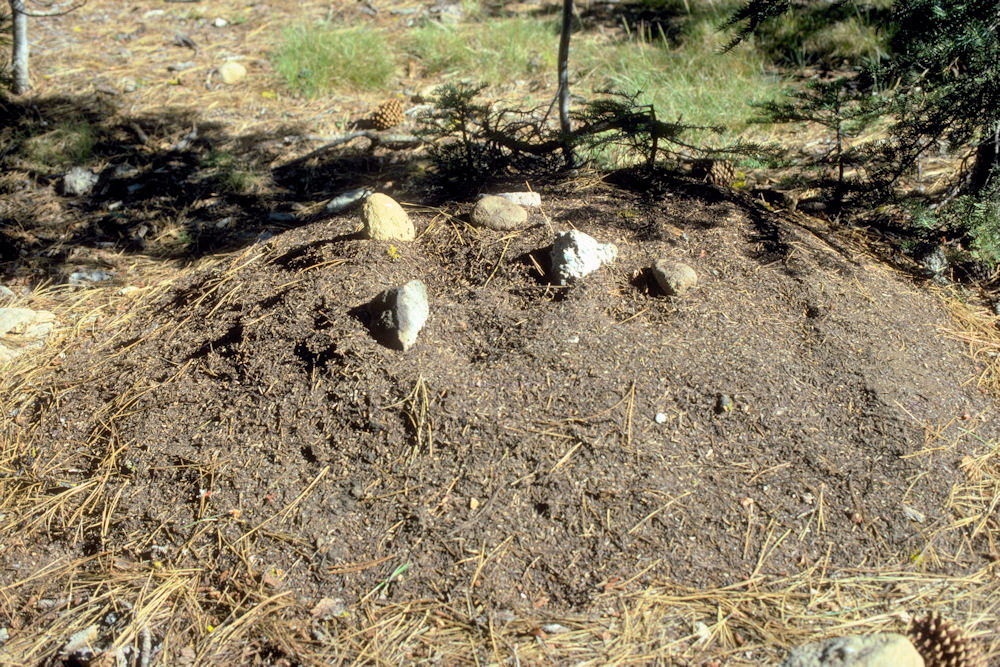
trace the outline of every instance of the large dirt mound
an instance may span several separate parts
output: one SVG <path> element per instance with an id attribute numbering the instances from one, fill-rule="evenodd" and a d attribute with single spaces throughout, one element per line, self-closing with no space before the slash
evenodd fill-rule
<path id="1" fill-rule="evenodd" d="M 702 587 L 743 580 L 756 573 L 790 573 L 822 560 L 832 567 L 918 562 L 945 570 L 967 565 L 925 558 L 930 553 L 959 553 L 959 534 L 939 530 L 963 451 L 947 444 L 960 427 L 992 437 L 982 419 L 990 400 L 965 384 L 974 370 L 957 345 L 942 338 L 937 329 L 947 316 L 936 300 L 907 280 L 749 202 L 728 203 L 711 187 L 691 186 L 651 200 L 602 182 L 574 193 L 564 187 L 543 193 L 546 214 L 531 213 L 536 226 L 516 235 L 473 229 L 456 217 L 471 206 L 411 210 L 420 235 L 415 242 L 390 244 L 357 239 L 354 213 L 319 221 L 247 248 L 225 265 L 189 275 L 124 329 L 65 360 L 64 387 L 42 413 L 41 439 L 67 451 L 52 479 L 89 479 L 104 469 L 100 503 L 80 493 L 77 503 L 104 508 L 82 532 L 59 534 L 57 516 L 48 526 L 54 541 L 42 559 L 109 551 L 125 561 L 155 559 L 177 568 L 208 566 L 223 578 L 253 578 L 305 598 L 463 599 L 505 608 L 531 605 L 583 611 L 598 593 L 666 578 Z M 414 347 L 406 353 L 379 346 L 367 328 L 363 306 L 381 290 L 418 277 L 427 284 L 432 315 Z M 573 227 L 619 247 L 618 261 L 565 290 L 546 283 L 545 249 L 557 231 Z M 701 276 L 698 288 L 679 300 L 661 296 L 645 270 L 659 257 L 682 259 Z M 719 409 L 722 394 L 732 397 L 732 409 Z"/>

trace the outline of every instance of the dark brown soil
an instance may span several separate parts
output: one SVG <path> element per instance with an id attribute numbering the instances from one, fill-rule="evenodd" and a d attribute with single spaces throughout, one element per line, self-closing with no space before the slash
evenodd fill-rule
<path id="1" fill-rule="evenodd" d="M 357 240 L 358 216 L 348 213 L 283 233 L 175 285 L 155 308 L 139 311 L 129 328 L 65 358 L 64 390 L 43 412 L 39 441 L 70 453 L 48 476 L 73 483 L 113 457 L 118 467 L 102 491 L 110 511 L 82 533 L 60 534 L 55 521 L 44 560 L 95 553 L 224 573 L 211 586 L 253 579 L 311 602 L 324 597 L 452 600 L 490 607 L 591 611 L 596 594 L 666 579 L 699 587 L 741 581 L 754 574 L 793 573 L 820 561 L 835 567 L 913 563 L 950 572 L 980 564 L 977 548 L 959 550 L 957 532 L 938 531 L 963 450 L 949 446 L 961 427 L 994 438 L 995 427 L 979 418 L 992 402 L 965 382 L 975 372 L 959 346 L 939 335 L 948 314 L 927 291 L 830 236 L 708 186 L 678 183 L 644 196 L 618 185 L 562 183 L 542 190 L 546 215 L 531 213 L 535 226 L 514 236 L 473 229 L 460 220 L 472 204 L 411 211 L 420 235 L 412 244 Z M 379 346 L 366 327 L 363 306 L 381 290 L 418 277 L 427 284 L 432 313 L 414 348 L 405 353 Z M 619 246 L 619 261 L 569 288 L 552 287 L 541 273 L 554 232 L 574 227 Z M 661 256 L 680 259 L 695 267 L 701 283 L 683 299 L 664 298 L 649 278 L 648 267 Z M 925 559 L 931 534 L 935 553 L 965 553 L 968 562 Z M 25 556 L 12 550 L 5 557 L 3 579 L 25 577 L 12 564 Z M 927 515 L 923 524 L 906 517 L 903 504 Z M 721 394 L 732 397 L 733 410 L 719 409 Z"/>

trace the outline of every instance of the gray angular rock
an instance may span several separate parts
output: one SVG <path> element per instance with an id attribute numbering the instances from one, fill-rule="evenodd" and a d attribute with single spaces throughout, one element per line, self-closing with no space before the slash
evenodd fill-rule
<path id="1" fill-rule="evenodd" d="M 85 628 L 74 633 L 63 646 L 60 651 L 62 655 L 75 657 L 87 661 L 95 655 L 98 651 L 95 650 L 94 645 L 98 638 L 99 627 L 95 624 L 91 624 Z"/>
<path id="2" fill-rule="evenodd" d="M 407 214 L 397 202 L 387 195 L 380 193 L 374 193 L 367 198 L 362 208 L 362 219 L 364 224 L 363 235 L 367 238 L 375 240 L 390 240 L 413 241 L 416 235 L 414 227 Z"/>
<path id="3" fill-rule="evenodd" d="M 561 286 L 577 281 L 605 264 L 613 263 L 617 256 L 617 247 L 613 244 L 601 244 L 592 237 L 577 230 L 558 233 L 551 249 L 551 277 Z"/>
<path id="4" fill-rule="evenodd" d="M 66 280 L 68 284 L 76 286 L 89 286 L 93 284 L 113 279 L 114 274 L 100 270 L 91 270 L 89 271 L 80 271 L 71 273 Z"/>
<path id="5" fill-rule="evenodd" d="M 949 262 L 946 254 L 944 250 L 941 246 L 935 246 L 934 248 L 919 255 L 917 259 L 924 271 L 925 275 L 932 277 L 942 276 L 949 266 Z"/>
<path id="6" fill-rule="evenodd" d="M 471 221 L 475 225 L 501 231 L 509 231 L 522 229 L 527 226 L 527 211 L 521 206 L 501 196 L 487 195 L 479 199 L 474 208 L 471 215 Z"/>
<path id="7" fill-rule="evenodd" d="M 691 267 L 683 263 L 667 259 L 662 259 L 655 262 L 652 268 L 652 273 L 660 289 L 669 296 L 680 296 L 697 284 L 697 275 Z"/>
<path id="8" fill-rule="evenodd" d="M 908 638 L 896 633 L 881 633 L 877 634 L 839 637 L 798 647 L 790 652 L 780 667 L 924 667 L 924 661 Z"/>
<path id="9" fill-rule="evenodd" d="M 392 288 L 381 293 L 369 304 L 368 309 L 372 317 L 372 331 L 378 341 L 388 347 L 405 351 L 413 345 L 419 332 L 425 324 L 429 314 L 426 286 L 421 280 L 413 280 L 402 286 Z"/>
<path id="10" fill-rule="evenodd" d="M 73 167 L 64 175 L 61 186 L 62 193 L 67 196 L 82 196 L 90 193 L 99 180 L 97 175 L 87 169 L 80 167 Z"/>

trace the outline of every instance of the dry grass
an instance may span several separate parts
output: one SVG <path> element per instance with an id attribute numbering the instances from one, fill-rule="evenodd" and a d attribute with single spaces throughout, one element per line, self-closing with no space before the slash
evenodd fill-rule
<path id="1" fill-rule="evenodd" d="M 88 638 L 103 651 L 102 665 L 117 654 L 142 664 L 242 664 L 286 660 L 311 665 L 351 663 L 400 664 L 434 661 L 446 664 L 714 664 L 759 664 L 779 660 L 788 647 L 824 637 L 875 631 L 902 631 L 910 617 L 933 609 L 958 622 L 994 660 L 1000 657 L 1000 565 L 1000 529 L 996 519 L 1000 496 L 1000 447 L 983 441 L 965 461 L 946 507 L 937 508 L 947 521 L 925 531 L 926 547 L 910 568 L 833 569 L 825 560 L 804 564 L 801 572 L 785 577 L 758 575 L 729 586 L 702 590 L 667 581 L 636 591 L 629 581 L 601 581 L 599 598 L 588 615 L 486 613 L 468 602 L 447 604 L 429 599 L 388 604 L 373 590 L 359 602 L 331 602 L 333 612 L 309 605 L 276 585 L 278 574 L 260 570 L 253 558 L 260 537 L 280 535 L 277 525 L 244 525 L 242 538 L 226 546 L 255 574 L 236 581 L 205 560 L 200 567 L 177 569 L 158 559 L 152 530 L 135 534 L 126 551 L 150 556 L 133 561 L 96 544 L 91 557 L 71 562 L 55 562 L 37 570 L 22 560 L 27 575 L 9 571 L 0 582 L 0 615 L 11 636 L 0 648 L 0 665 L 42 664 L 56 657 L 72 636 Z M 24 559 L 54 536 L 101 536 L 122 493 L 111 475 L 123 462 L 122 448 L 115 438 L 115 422 L 150 386 L 143 379 L 101 409 L 103 427 L 91 435 L 86 475 L 73 472 L 80 463 L 62 447 L 46 447 L 10 410 L 41 400 L 57 405 L 61 394 L 73 388 L 58 384 L 60 355 L 91 344 L 96 376 L 103 361 L 120 352 L 116 332 L 131 318 L 141 316 L 182 270 L 150 267 L 150 287 L 128 298 L 109 288 L 70 293 L 54 289 L 39 291 L 26 306 L 53 308 L 63 324 L 44 351 L 20 358 L 0 379 L 0 404 L 5 406 L 0 424 L 0 529 L 4 548 Z M 991 367 L 978 381 L 993 389 L 997 359 L 984 353 L 1000 344 L 994 316 L 952 299 L 955 326 L 947 334 L 969 344 L 972 357 L 989 360 Z M 207 290 L 226 293 L 238 269 L 266 259 L 268 252 L 257 245 L 240 253 L 207 259 L 201 264 L 217 277 Z M 429 395 L 419 381 L 404 402 L 421 450 L 431 449 Z M 935 552 L 935 534 L 957 530 L 964 536 L 961 554 Z M 220 535 L 217 522 L 240 520 L 203 513 L 196 534 Z M 928 453 L 959 444 L 939 440 L 944 428 L 926 428 Z M 782 535 L 772 534 L 757 555 L 759 572 Z M 949 576 L 947 564 L 974 560 L 982 566 Z M 210 478 L 219 462 L 202 462 L 198 474 Z M 823 540 L 821 508 L 812 539 Z M 148 335 L 168 337 L 173 327 L 161 327 Z M 976 439 L 974 423 L 959 437 Z M 275 516 L 290 512 L 301 496 Z M 495 554 L 479 554 L 481 565 Z"/>

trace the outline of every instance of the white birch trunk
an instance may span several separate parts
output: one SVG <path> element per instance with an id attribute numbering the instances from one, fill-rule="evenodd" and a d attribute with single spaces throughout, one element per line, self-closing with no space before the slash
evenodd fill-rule
<path id="1" fill-rule="evenodd" d="M 26 93 L 31 87 L 28 71 L 29 49 L 25 0 L 9 0 L 13 21 L 13 43 L 12 66 L 13 75 L 12 92 L 18 95 Z"/>

